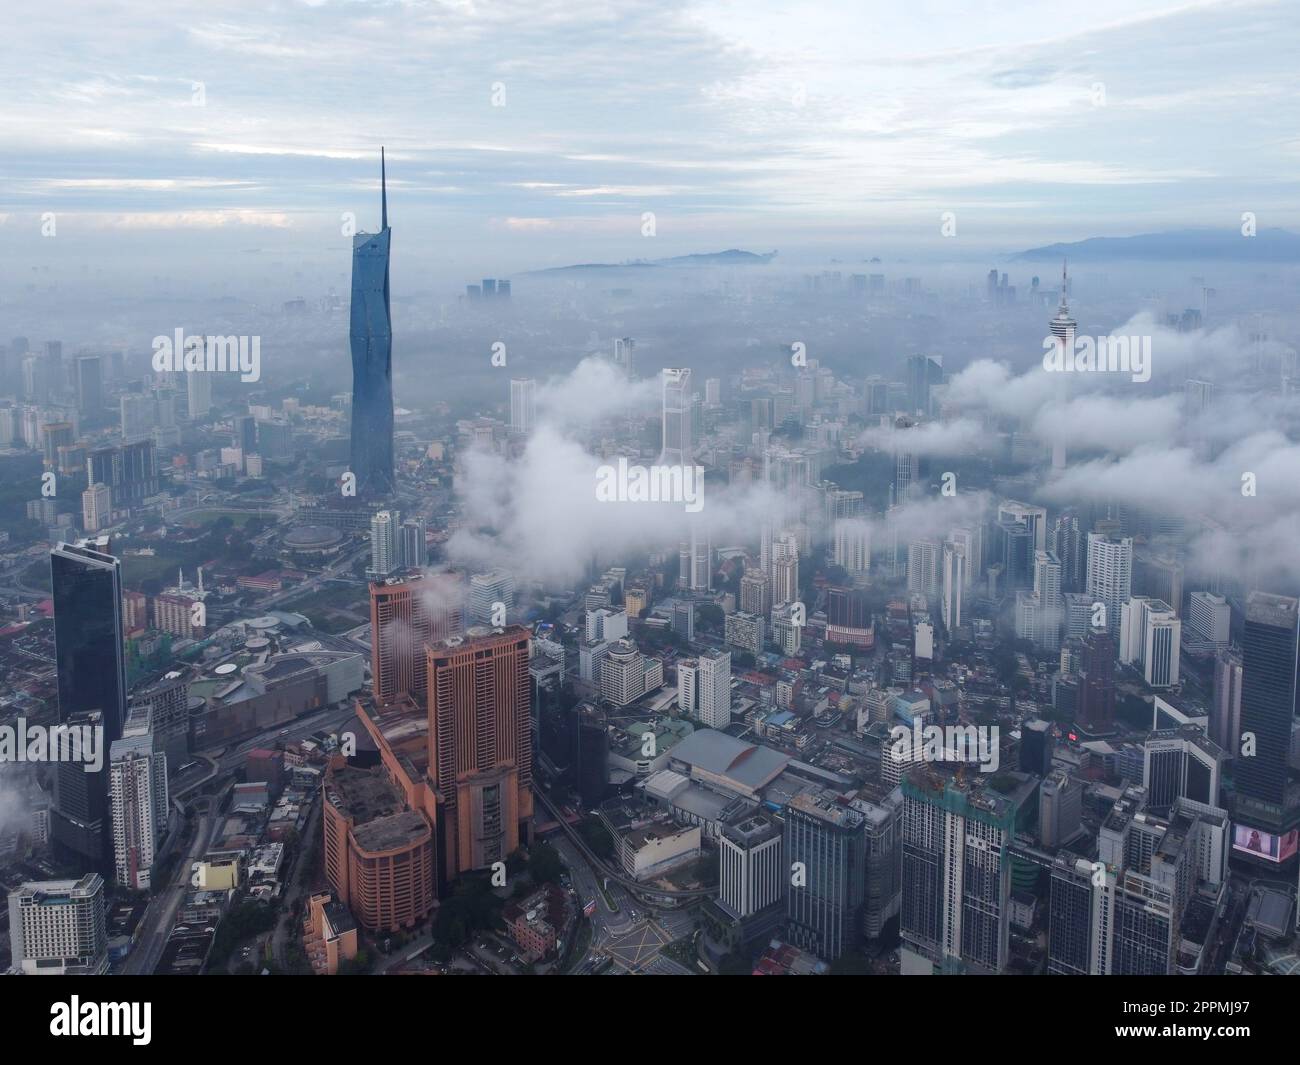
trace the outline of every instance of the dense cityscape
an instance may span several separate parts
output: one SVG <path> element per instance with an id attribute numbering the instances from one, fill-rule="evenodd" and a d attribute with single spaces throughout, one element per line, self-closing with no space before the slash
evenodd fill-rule
<path id="1" fill-rule="evenodd" d="M 1 299 L 0 462 L 0 968 L 12 975 L 1287 975 L 1300 973 L 1300 565 L 1300 383 L 1294 339 L 1300 237 L 1229 208 L 1210 227 L 1092 238 L 1074 221 L 1055 239 L 951 256 L 852 234 L 839 252 L 728 247 L 705 237 L 646 253 L 548 262 L 491 246 L 500 278 L 405 267 L 397 249 L 427 245 L 437 232 L 407 215 L 416 166 L 374 123 L 374 139 L 346 163 L 355 184 L 342 225 L 301 261 L 252 259 L 230 289 L 156 275 L 101 304 L 92 277 L 33 278 Z M 957 219 L 935 211 L 927 239 L 955 234 Z M 663 220 L 634 210 L 643 241 Z"/>

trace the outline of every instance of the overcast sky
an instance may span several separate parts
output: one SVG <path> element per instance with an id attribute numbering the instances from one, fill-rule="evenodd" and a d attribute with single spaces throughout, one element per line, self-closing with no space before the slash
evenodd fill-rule
<path id="1" fill-rule="evenodd" d="M 388 145 L 393 220 L 401 238 L 441 246 L 507 247 L 517 267 L 593 258 L 624 259 L 737 246 L 760 250 L 802 244 L 938 243 L 941 211 L 953 211 L 964 246 L 994 249 L 1190 225 L 1237 227 L 1242 211 L 1256 211 L 1261 227 L 1299 223 L 1293 190 L 1300 155 L 1296 7 L 1284 3 L 1099 0 L 1067 5 L 1034 0 L 787 4 L 619 0 L 464 3 L 132 3 L 50 0 L 9 19 L 0 82 L 0 239 L 35 255 L 44 211 L 94 259 L 106 234 L 162 249 L 197 232 L 248 246 L 301 249 L 339 243 L 340 214 L 352 210 L 363 229 L 377 225 L 378 146 Z M 655 243 L 642 237 L 642 213 L 655 212 Z"/>

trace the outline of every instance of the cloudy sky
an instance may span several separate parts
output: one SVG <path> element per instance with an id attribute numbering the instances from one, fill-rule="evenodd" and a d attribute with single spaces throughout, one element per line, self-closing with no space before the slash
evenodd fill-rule
<path id="1" fill-rule="evenodd" d="M 159 248 L 197 232 L 269 248 L 304 248 L 338 232 L 343 211 L 375 225 L 379 144 L 389 149 L 394 224 L 435 244 L 509 247 L 519 267 L 600 257 L 618 260 L 726 247 L 938 242 L 941 211 L 956 213 L 959 239 L 982 250 L 1191 225 L 1237 226 L 1242 211 L 1256 211 L 1262 226 L 1299 224 L 1292 189 L 1300 154 L 1295 8 L 1287 3 L 1100 0 L 1068 5 L 1010 0 L 976 7 L 962 0 L 821 3 L 797 7 L 755 0 L 506 0 L 486 3 L 304 2 L 133 3 L 48 0 L 9 20 L 0 87 L 0 240 L 37 255 L 41 215 L 55 211 L 60 233 L 88 242 L 125 233 Z M 655 244 L 641 236 L 646 211 L 655 213 Z"/>

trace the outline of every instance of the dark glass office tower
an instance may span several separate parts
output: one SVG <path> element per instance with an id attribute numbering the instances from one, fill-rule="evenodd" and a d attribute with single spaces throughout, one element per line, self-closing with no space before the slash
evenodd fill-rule
<path id="1" fill-rule="evenodd" d="M 387 218 L 385 165 L 381 148 L 381 231 L 377 234 L 356 233 L 353 245 L 350 339 L 353 374 L 350 463 L 359 497 L 378 498 L 391 495 L 394 489 L 393 422 L 389 272 L 390 231 Z"/>
<path id="2" fill-rule="evenodd" d="M 1287 769 L 1297 690 L 1298 602 L 1295 598 L 1254 591 L 1247 598 L 1244 624 L 1241 705 L 1241 732 L 1254 734 L 1256 748 L 1252 757 L 1237 757 L 1234 774 L 1237 796 L 1237 817 L 1249 824 L 1276 833 L 1287 827 Z"/>
<path id="3" fill-rule="evenodd" d="M 866 887 L 866 822 L 861 810 L 840 805 L 833 793 L 825 790 L 797 795 L 787 806 L 784 836 L 785 865 L 794 874 L 796 862 L 803 864 L 799 883 L 791 875 L 791 885 L 786 894 L 787 933 L 792 942 L 829 962 L 860 948 L 863 936 L 863 911 Z"/>
<path id="4" fill-rule="evenodd" d="M 127 703 L 120 561 L 111 554 L 107 537 L 74 544 L 60 544 L 51 551 L 51 574 L 60 723 L 88 723 L 84 715 L 99 714 L 96 724 L 103 726 L 102 750 L 122 735 Z M 52 828 L 55 845 L 67 859 L 84 863 L 83 872 L 94 871 L 113 876 L 111 823 L 108 814 L 108 760 L 97 773 L 85 773 L 81 766 L 61 766 L 57 776 Z"/>

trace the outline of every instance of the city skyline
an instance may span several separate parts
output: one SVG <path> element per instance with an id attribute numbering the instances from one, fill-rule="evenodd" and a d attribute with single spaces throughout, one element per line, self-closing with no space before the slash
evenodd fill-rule
<path id="1" fill-rule="evenodd" d="M 578 975 L 1139 976 L 1071 994 L 1070 1022 L 1084 1038 L 1249 1038 L 1285 1016 L 1276 983 L 1170 985 L 1165 976 L 1294 975 L 1300 944 L 1300 213 L 1294 194 L 1294 13 L 1266 0 L 1099 3 L 1062 12 L 1015 0 L 978 14 L 947 0 L 916 6 L 830 4 L 789 13 L 767 0 L 542 5 L 293 0 L 265 9 L 241 0 L 155 12 L 57 1 L 14 28 L 0 147 L 12 147 L 0 218 L 0 668 L 0 973 L 32 975 Z M 17 1001 L 54 995 L 50 1035 L 118 1034 L 148 1044 L 154 982 L 115 1011 L 102 992 L 22 980 Z M 962 1010 L 1030 1046 L 1066 1015 L 1050 985 L 1024 983 L 1010 1011 L 980 982 Z M 201 1033 L 176 979 L 162 985 L 155 1021 Z M 316 1005 L 368 1005 L 376 984 L 310 984 Z M 915 989 L 875 980 L 869 1004 L 915 1020 Z"/>

